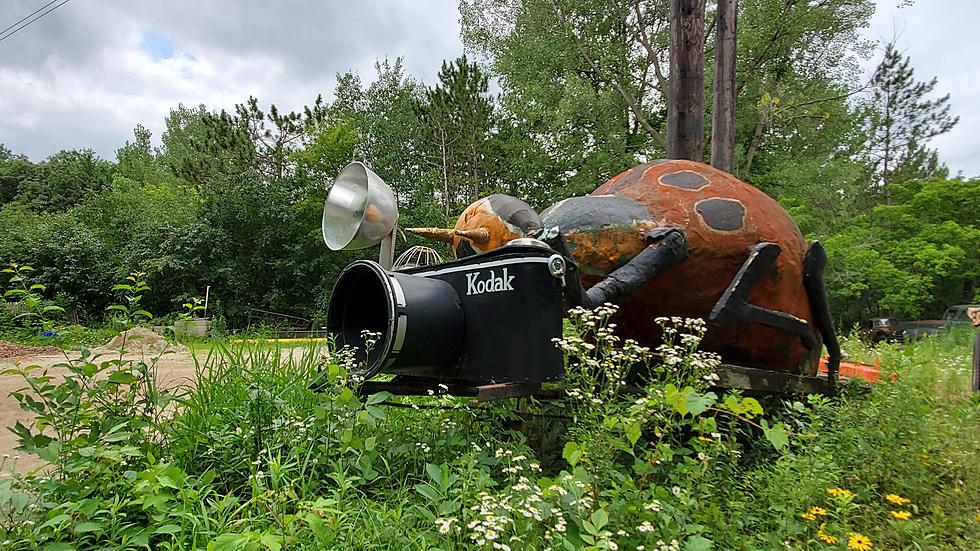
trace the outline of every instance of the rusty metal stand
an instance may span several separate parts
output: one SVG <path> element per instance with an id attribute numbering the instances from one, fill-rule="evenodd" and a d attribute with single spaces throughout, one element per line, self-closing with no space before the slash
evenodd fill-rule
<path id="1" fill-rule="evenodd" d="M 405 376 L 397 376 L 389 381 L 367 381 L 362 384 L 359 394 L 365 396 L 380 392 L 388 392 L 395 395 L 433 395 L 474 396 L 479 401 L 488 401 L 509 398 L 531 396 L 546 398 L 559 397 L 559 390 L 543 389 L 541 383 L 491 383 L 481 384 L 444 382 L 440 379 Z"/>

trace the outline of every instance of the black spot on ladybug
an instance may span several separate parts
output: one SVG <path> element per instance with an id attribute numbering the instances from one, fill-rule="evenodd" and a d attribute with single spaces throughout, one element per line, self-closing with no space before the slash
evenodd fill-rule
<path id="1" fill-rule="evenodd" d="M 702 175 L 692 171 L 684 170 L 662 175 L 658 181 L 663 185 L 690 190 L 699 190 L 710 184 L 709 180 Z"/>
<path id="2" fill-rule="evenodd" d="M 736 200 L 717 198 L 713 198 L 698 202 L 696 206 L 696 211 L 706 225 L 716 230 L 723 231 L 735 231 L 743 228 L 744 222 L 745 209 L 741 202 Z"/>

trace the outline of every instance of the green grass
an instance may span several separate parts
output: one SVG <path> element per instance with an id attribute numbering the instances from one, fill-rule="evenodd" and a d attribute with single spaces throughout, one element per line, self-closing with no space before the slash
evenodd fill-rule
<path id="1" fill-rule="evenodd" d="M 385 395 L 357 398 L 345 370 L 314 345 L 303 354 L 284 354 L 277 343 L 189 342 L 198 353 L 197 383 L 170 400 L 145 401 L 145 390 L 128 395 L 122 389 L 152 387 L 152 366 L 106 365 L 133 376 L 107 375 L 121 384 L 86 394 L 52 385 L 70 403 L 84 403 L 92 419 L 114 418 L 123 425 L 110 435 L 85 432 L 56 450 L 65 471 L 0 480 L 0 539 L 10 549 L 59 548 L 260 549 L 455 549 L 505 544 L 514 549 L 563 548 L 658 548 L 655 541 L 676 539 L 682 549 L 846 549 L 849 532 L 865 535 L 877 549 L 976 549 L 980 526 L 980 406 L 968 391 L 971 333 L 963 330 L 903 346 L 887 344 L 872 352 L 853 338 L 845 341 L 852 356 L 866 360 L 879 353 L 886 373 L 868 394 L 849 388 L 837 400 L 815 397 L 765 402 L 767 426 L 786 423 L 791 444 L 777 451 L 760 432 L 760 417 L 748 422 L 717 410 L 681 416 L 667 406 L 638 411 L 632 397 L 592 413 L 573 403 L 542 405 L 514 400 L 488 405 L 450 397 L 393 398 Z M 439 409 L 390 408 L 380 403 L 390 399 Z M 514 411 L 538 413 L 515 432 Z M 79 370 L 80 388 L 107 377 Z M 813 506 L 828 512 L 816 522 L 800 517 Z M 884 499 L 895 493 L 911 501 L 900 508 Z M 829 488 L 847 489 L 853 496 L 839 499 L 826 493 Z M 894 519 L 895 509 L 911 512 L 910 520 Z M 835 546 L 822 542 L 818 534 L 839 537 Z M 623 429 L 636 422 L 639 433 Z M 575 418 L 552 417 L 575 412 Z"/>

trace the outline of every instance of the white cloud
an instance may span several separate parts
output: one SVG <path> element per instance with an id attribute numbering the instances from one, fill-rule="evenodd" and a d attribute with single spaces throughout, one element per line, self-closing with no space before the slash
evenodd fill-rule
<path id="1" fill-rule="evenodd" d="M 104 157 L 114 158 L 115 151 L 126 142 L 137 123 L 149 127 L 159 139 L 167 112 L 181 103 L 226 110 L 254 95 L 264 106 L 273 103 L 284 109 L 299 109 L 320 94 L 330 98 L 338 71 L 357 70 L 365 81 L 373 79 L 373 64 L 378 58 L 405 56 L 406 71 L 431 83 L 442 60 L 462 54 L 455 1 L 401 2 L 394 0 L 373 0 L 351 3 L 309 1 L 273 4 L 256 1 L 195 2 L 180 0 L 164 3 L 117 0 L 102 2 L 72 2 L 0 44 L 0 142 L 37 161 L 61 149 L 91 147 Z M 13 22 L 37 8 L 38 0 L 22 0 L 0 6 L 0 23 Z"/>
<path id="2" fill-rule="evenodd" d="M 975 130 L 980 124 L 980 66 L 975 62 L 979 45 L 975 25 L 980 18 L 980 2 L 957 0 L 919 0 L 909 7 L 900 7 L 902 0 L 879 0 L 878 8 L 866 37 L 885 43 L 896 37 L 896 46 L 910 58 L 917 80 L 926 81 L 937 76 L 936 97 L 950 93 L 951 112 L 961 118 L 952 131 L 933 140 L 930 145 L 939 150 L 941 160 L 948 165 L 952 174 L 960 172 L 967 177 L 980 177 L 980 137 Z"/>
<path id="3" fill-rule="evenodd" d="M 404 56 L 407 73 L 432 83 L 443 59 L 452 59 L 462 53 L 456 0 L 327 2 L 314 0 L 272 3 L 258 0 L 139 2 L 116 0 L 89 2 L 75 0 L 0 44 L 0 142 L 37 160 L 61 149 L 91 147 L 108 159 L 129 138 L 136 123 L 149 127 L 159 139 L 165 115 L 179 103 L 229 109 L 251 96 L 284 109 L 299 109 L 320 94 L 329 99 L 337 73 L 355 69 L 365 82 L 372 79 L 375 59 Z M 867 38 L 889 40 L 896 28 L 901 31 L 899 43 L 910 57 L 920 80 L 938 76 L 940 92 L 950 92 L 953 111 L 962 118 L 954 131 L 933 141 L 952 171 L 980 176 L 980 138 L 971 130 L 980 124 L 980 70 L 974 59 L 977 51 L 974 24 L 980 17 L 980 3 L 957 0 L 919 0 L 912 7 L 897 9 L 902 0 L 881 0 Z M 5 26 L 40 7 L 42 0 L 4 0 L 0 5 L 0 26 Z M 157 55 L 146 43 L 148 35 L 161 49 L 170 55 Z"/>

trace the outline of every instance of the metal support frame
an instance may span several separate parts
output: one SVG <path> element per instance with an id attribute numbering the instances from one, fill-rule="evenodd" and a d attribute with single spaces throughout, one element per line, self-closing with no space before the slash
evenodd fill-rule
<path id="1" fill-rule="evenodd" d="M 396 245 L 396 240 L 397 224 L 388 235 L 380 241 L 379 265 L 386 270 L 391 270 L 393 265 Z"/>
<path id="2" fill-rule="evenodd" d="M 808 323 L 804 320 L 784 312 L 759 307 L 748 302 L 749 295 L 756 285 L 771 268 L 776 259 L 781 252 L 781 248 L 775 243 L 764 242 L 749 247 L 749 256 L 710 313 L 709 321 L 719 327 L 728 327 L 748 321 L 758 323 L 797 335 L 806 348 L 812 350 L 817 346 L 817 341 Z"/>
<path id="3" fill-rule="evenodd" d="M 409 376 L 397 376 L 389 381 L 367 381 L 362 384 L 359 393 L 364 396 L 380 392 L 388 392 L 395 395 L 434 395 L 473 396 L 479 401 L 489 401 L 515 397 L 534 396 L 542 398 L 555 398 L 560 396 L 560 391 L 541 388 L 541 383 L 476 383 L 446 382 L 440 379 Z"/>

